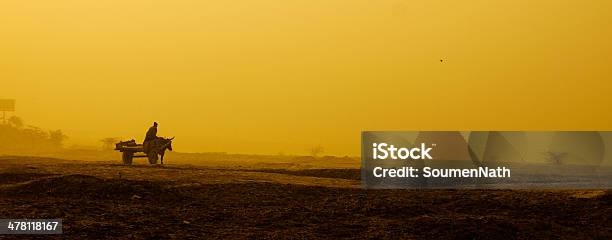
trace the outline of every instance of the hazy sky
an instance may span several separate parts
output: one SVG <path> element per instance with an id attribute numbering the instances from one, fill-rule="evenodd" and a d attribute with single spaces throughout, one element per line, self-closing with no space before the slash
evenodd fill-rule
<path id="1" fill-rule="evenodd" d="M 307 148 L 321 144 L 328 154 L 358 155 L 361 130 L 612 130 L 612 0 L 571 1 L 557 0 L 448 1 L 368 0 L 210 0 L 107 0 L 103 1 L 83 0 L 1 0 L 0 7 L 0 98 L 17 98 L 17 114 L 30 124 L 50 129 L 63 129 L 70 137 L 70 144 L 99 145 L 98 139 L 112 136 L 141 140 L 153 120 L 160 122 L 160 135 L 176 136 L 175 149 L 179 151 L 220 151 L 250 153 L 306 153 Z"/>

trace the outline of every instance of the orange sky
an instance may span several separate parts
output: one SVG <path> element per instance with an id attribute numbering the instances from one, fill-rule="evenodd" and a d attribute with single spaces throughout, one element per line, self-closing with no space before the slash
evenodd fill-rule
<path id="1" fill-rule="evenodd" d="M 525 0 L 504 1 L 310 0 L 244 0 L 222 1 L 181 0 L 165 1 L 125 0 L 69 0 L 43 1 L 2 0 L 0 6 L 0 98 L 17 98 L 17 114 L 29 124 L 51 129 L 63 129 L 70 137 L 68 144 L 99 145 L 98 139 L 112 136 L 142 140 L 147 127 L 155 120 L 160 122 L 160 135 L 176 136 L 175 150 L 188 152 L 221 151 L 245 153 L 307 153 L 306 149 L 321 144 L 328 154 L 358 155 L 361 130 L 612 130 L 612 14 L 612 0 L 579 1 Z"/>

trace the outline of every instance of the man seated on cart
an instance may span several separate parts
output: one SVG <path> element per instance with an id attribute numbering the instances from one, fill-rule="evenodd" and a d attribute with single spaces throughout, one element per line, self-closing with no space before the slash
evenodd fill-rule
<path id="1" fill-rule="evenodd" d="M 152 127 L 150 127 L 146 133 L 145 139 L 143 143 L 143 149 L 145 153 L 149 153 L 150 150 L 152 146 L 155 142 L 153 140 L 157 139 L 157 126 L 158 126 L 157 122 L 154 122 Z"/>

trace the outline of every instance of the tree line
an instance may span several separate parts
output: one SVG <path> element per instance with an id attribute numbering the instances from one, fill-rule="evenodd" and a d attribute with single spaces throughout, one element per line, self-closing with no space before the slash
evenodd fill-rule
<path id="1" fill-rule="evenodd" d="M 35 126 L 25 124 L 22 118 L 13 115 L 4 122 L 0 122 L 0 153 L 16 153 L 52 150 L 61 148 L 67 137 L 61 130 L 45 130 Z"/>

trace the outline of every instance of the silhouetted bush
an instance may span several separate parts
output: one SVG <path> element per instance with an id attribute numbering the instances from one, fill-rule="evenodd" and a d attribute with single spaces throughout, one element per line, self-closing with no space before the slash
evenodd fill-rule
<path id="1" fill-rule="evenodd" d="M 7 123 L 0 123 L 0 153 L 18 153 L 42 151 L 46 151 L 61 148 L 64 141 L 67 137 L 61 130 L 55 130 L 49 131 L 33 126 L 27 125 L 24 127 L 23 121 L 19 118 L 15 118 Z"/>

